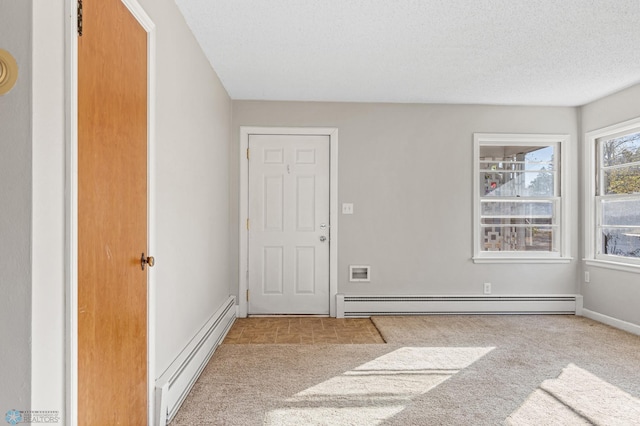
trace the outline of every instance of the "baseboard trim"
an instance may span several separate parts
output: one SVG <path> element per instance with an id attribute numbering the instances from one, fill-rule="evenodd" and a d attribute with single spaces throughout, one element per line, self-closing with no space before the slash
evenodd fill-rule
<path id="1" fill-rule="evenodd" d="M 593 311 L 583 308 L 582 311 L 582 316 L 586 317 L 591 319 L 622 330 L 629 332 L 633 334 L 640 335 L 640 325 L 628 322 L 609 316 Z"/>
<path id="2" fill-rule="evenodd" d="M 387 296 L 351 295 L 337 294 L 337 318 L 360 317 L 369 317 L 375 315 L 418 315 L 441 314 L 574 314 L 581 309 L 582 300 L 580 295 L 570 294 L 558 295 L 447 295 L 429 296 L 425 295 L 417 296 Z"/>
<path id="3" fill-rule="evenodd" d="M 172 420 L 216 349 L 222 342 L 236 317 L 235 297 L 231 296 L 210 318 L 167 369 L 156 381 L 156 395 L 157 425 L 164 426 Z"/>

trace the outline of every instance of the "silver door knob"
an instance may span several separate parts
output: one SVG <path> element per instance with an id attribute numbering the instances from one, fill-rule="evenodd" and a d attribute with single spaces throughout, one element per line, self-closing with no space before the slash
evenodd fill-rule
<path id="1" fill-rule="evenodd" d="M 320 241 L 322 242 L 326 241 L 326 236 L 320 236 Z"/>

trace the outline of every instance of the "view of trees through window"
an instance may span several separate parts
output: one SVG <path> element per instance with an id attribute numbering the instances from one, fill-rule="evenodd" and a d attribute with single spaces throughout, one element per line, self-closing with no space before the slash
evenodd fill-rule
<path id="1" fill-rule="evenodd" d="M 609 139 L 599 140 L 600 171 L 598 194 L 601 242 L 600 253 L 610 255 L 634 258 L 640 258 L 640 132 Z"/>

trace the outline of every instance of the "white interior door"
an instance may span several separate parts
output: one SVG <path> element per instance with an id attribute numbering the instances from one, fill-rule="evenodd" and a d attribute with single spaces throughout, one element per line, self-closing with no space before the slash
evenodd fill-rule
<path id="1" fill-rule="evenodd" d="M 248 314 L 329 314 L 329 203 L 330 199 L 329 188 L 330 141 L 329 136 L 306 135 L 249 135 L 249 241 Z"/>

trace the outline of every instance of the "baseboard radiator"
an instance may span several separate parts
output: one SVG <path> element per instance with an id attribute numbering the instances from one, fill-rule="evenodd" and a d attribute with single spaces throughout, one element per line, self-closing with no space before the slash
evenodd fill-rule
<path id="1" fill-rule="evenodd" d="M 156 381 L 156 425 L 164 426 L 172 420 L 216 349 L 221 343 L 234 321 L 236 316 L 235 297 L 230 297 L 207 322 L 168 368 Z"/>
<path id="2" fill-rule="evenodd" d="M 493 295 L 489 296 L 475 295 L 427 296 L 370 296 L 337 294 L 337 318 L 360 317 L 369 317 L 375 315 L 418 315 L 443 314 L 581 314 L 582 306 L 582 296 L 578 295 Z"/>

